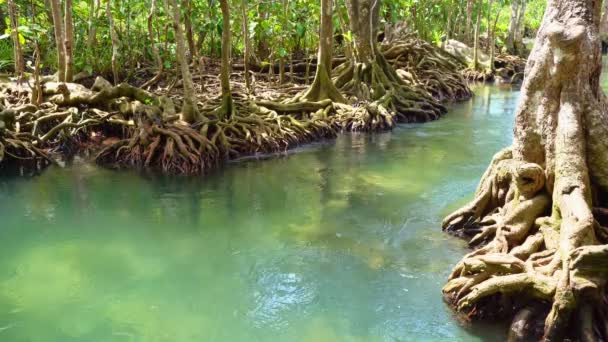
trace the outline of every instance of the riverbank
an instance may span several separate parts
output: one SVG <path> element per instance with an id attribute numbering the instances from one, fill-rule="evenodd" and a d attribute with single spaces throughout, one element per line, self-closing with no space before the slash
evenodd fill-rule
<path id="1" fill-rule="evenodd" d="M 329 100 L 313 101 L 298 100 L 309 87 L 305 84 L 267 82 L 258 80 L 250 91 L 245 88 L 241 72 L 232 75 L 234 105 L 230 116 L 219 115 L 221 86 L 216 76 L 218 65 L 207 65 L 207 74 L 195 74 L 198 109 L 203 115 L 203 120 L 190 124 L 181 121 L 182 91 L 180 82 L 161 82 L 150 91 L 123 83 L 115 86 L 101 77 L 82 79 L 81 84 L 43 81 L 32 87 L 23 83 L 7 82 L 0 84 L 0 96 L 5 104 L 0 109 L 0 169 L 18 169 L 22 173 L 39 171 L 61 158 L 69 158 L 75 155 L 92 155 L 98 164 L 113 168 L 155 169 L 170 174 L 201 174 L 235 158 L 286 150 L 305 143 L 334 138 L 342 131 L 378 132 L 392 129 L 398 123 L 434 121 L 446 112 L 445 103 L 469 98 L 471 93 L 466 82 L 458 73 L 458 61 L 436 47 L 418 40 L 402 40 L 383 48 L 388 63 L 398 68 L 393 82 L 407 84 L 410 91 L 385 89 L 385 96 L 369 103 L 347 98 L 347 104 Z M 419 49 L 407 59 L 401 58 L 413 46 Z M 348 73 L 348 66 L 336 68 Z"/>

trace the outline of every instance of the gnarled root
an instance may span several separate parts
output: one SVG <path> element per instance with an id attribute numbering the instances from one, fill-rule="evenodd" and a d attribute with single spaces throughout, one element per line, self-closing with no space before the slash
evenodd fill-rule
<path id="1" fill-rule="evenodd" d="M 402 80 L 411 85 L 422 87 L 438 101 L 454 101 L 465 100 L 471 97 L 472 93 L 466 81 L 460 73 L 465 64 L 443 49 L 416 37 L 416 34 L 406 34 L 398 39 L 391 40 L 381 46 L 381 50 L 388 63 L 394 67 Z"/>
<path id="2" fill-rule="evenodd" d="M 117 167 L 146 168 L 159 169 L 167 173 L 186 174 L 201 173 L 216 165 L 219 161 L 219 152 L 215 144 L 192 128 L 181 124 L 168 124 L 163 126 L 146 124 L 134 131 L 130 138 L 121 140 L 101 150 L 96 157 L 96 161 L 101 164 Z"/>
<path id="3" fill-rule="evenodd" d="M 354 130 L 385 129 L 399 122 L 424 122 L 438 119 L 447 109 L 423 89 L 406 83 L 399 77 L 395 71 L 381 55 L 377 54 L 373 62 L 368 64 L 347 62 L 336 69 L 337 76 L 335 80 L 337 87 L 345 94 L 362 104 L 354 106 L 359 110 L 351 111 L 352 119 L 346 113 L 339 117 L 341 126 Z M 371 124 L 365 121 L 374 121 L 382 123 Z"/>
<path id="4" fill-rule="evenodd" d="M 0 171 L 8 167 L 16 168 L 21 170 L 22 173 L 24 169 L 35 171 L 39 171 L 54 162 L 45 151 L 38 148 L 35 143 L 37 140 L 29 134 L 22 134 L 0 129 Z"/>

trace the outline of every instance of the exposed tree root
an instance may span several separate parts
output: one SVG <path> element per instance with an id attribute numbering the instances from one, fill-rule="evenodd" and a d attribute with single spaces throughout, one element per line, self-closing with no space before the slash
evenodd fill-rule
<path id="1" fill-rule="evenodd" d="M 335 70 L 337 76 L 335 80 L 336 86 L 345 94 L 361 104 L 356 106 L 356 110 L 339 116 L 342 126 L 349 130 L 385 130 L 400 122 L 424 122 L 438 119 L 447 109 L 437 101 L 425 90 L 405 83 L 381 55 L 377 54 L 373 62 L 369 63 L 345 63 Z"/>
<path id="2" fill-rule="evenodd" d="M 445 218 L 443 225 L 444 230 L 470 239 L 470 245 L 477 248 L 468 254 L 455 266 L 443 291 L 446 299 L 455 309 L 470 318 L 513 317 L 509 336 L 515 341 L 532 337 L 549 341 L 608 341 L 607 307 L 608 251 L 607 229 L 601 225 L 605 210 L 598 208 L 592 210 L 592 201 L 602 202 L 608 189 L 608 149 L 604 138 L 608 134 L 606 97 L 599 87 L 601 59 L 597 28 L 599 20 L 599 2 L 571 2 L 558 0 L 549 3 L 546 16 L 533 51 L 522 89 L 522 97 L 516 113 L 515 139 L 512 147 L 502 151 L 495 156 L 481 180 L 473 201 Z"/>
<path id="3" fill-rule="evenodd" d="M 381 45 L 381 51 L 388 62 L 396 69 L 398 74 L 406 83 L 423 88 L 432 95 L 434 99 L 441 101 L 456 101 L 465 100 L 471 97 L 472 93 L 460 71 L 465 66 L 462 62 L 441 48 L 419 39 L 413 34 L 408 34 L 398 39 L 387 41 Z"/>

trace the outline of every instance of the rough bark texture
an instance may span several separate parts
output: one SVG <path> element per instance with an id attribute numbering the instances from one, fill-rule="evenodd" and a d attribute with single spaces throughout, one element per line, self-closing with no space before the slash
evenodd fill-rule
<path id="1" fill-rule="evenodd" d="M 336 69 L 336 85 L 342 92 L 350 97 L 368 104 L 359 110 L 352 117 L 352 123 L 346 125 L 346 129 L 350 129 L 373 130 L 384 130 L 390 128 L 397 122 L 428 121 L 436 119 L 447 110 L 440 104 L 426 91 L 406 84 L 388 62 L 378 48 L 376 35 L 378 31 L 380 0 L 350 0 L 346 2 L 354 46 L 354 60 L 349 61 Z"/>
<path id="2" fill-rule="evenodd" d="M 186 51 L 184 34 L 181 22 L 180 10 L 176 0 L 168 0 L 170 6 L 167 6 L 171 12 L 174 25 L 176 46 L 176 55 L 178 63 L 180 67 L 184 91 L 184 96 L 182 110 L 182 120 L 189 123 L 193 123 L 200 120 L 200 114 L 198 110 L 193 81 L 190 72 L 188 62 L 186 55 Z"/>
<path id="3" fill-rule="evenodd" d="M 229 117 L 233 115 L 235 111 L 230 84 L 230 69 L 231 43 L 230 20 L 230 10 L 228 0 L 220 0 L 220 4 L 223 20 L 222 42 L 221 55 L 221 76 L 220 74 L 221 81 L 222 101 L 220 117 Z"/>
<path id="4" fill-rule="evenodd" d="M 472 22 L 473 10 L 474 0 L 467 0 L 465 26 L 465 33 L 464 40 L 467 45 L 470 45 L 471 41 L 471 26 Z"/>
<path id="5" fill-rule="evenodd" d="M 14 0 L 9 0 L 8 5 L 10 24 L 11 36 L 13 43 L 13 49 L 15 72 L 20 78 L 24 71 L 24 61 L 22 49 L 21 44 L 19 40 L 18 19 L 18 13 L 16 5 Z"/>
<path id="6" fill-rule="evenodd" d="M 519 0 L 511 0 L 511 12 L 510 19 L 507 36 L 505 44 L 508 52 L 514 54 L 515 52 L 515 47 L 516 43 L 515 42 L 517 31 L 518 26 Z"/>
<path id="7" fill-rule="evenodd" d="M 50 0 L 54 30 L 55 40 L 57 50 L 58 64 L 58 81 L 65 81 L 65 65 L 66 57 L 64 41 L 63 23 L 62 21 L 61 8 L 59 4 L 59 0 Z"/>
<path id="8" fill-rule="evenodd" d="M 456 266 L 443 290 L 448 301 L 470 317 L 514 316 L 510 336 L 515 338 L 532 335 L 551 341 L 561 341 L 567 338 L 583 341 L 608 340 L 606 289 L 608 250 L 607 231 L 593 206 L 603 206 L 608 188 L 608 144 L 605 139 L 608 133 L 608 116 L 606 98 L 599 85 L 601 62 L 599 31 L 601 2 L 594 0 L 549 0 L 544 19 L 528 62 L 522 93 L 516 114 L 513 146 L 497 154 L 483 176 L 473 201 L 444 219 L 443 228 L 458 235 L 472 238 L 469 244 L 479 248 L 464 257 Z M 543 322 L 538 332 L 534 327 L 538 321 Z"/>
<path id="9" fill-rule="evenodd" d="M 72 82 L 74 74 L 73 69 L 73 57 L 74 35 L 73 31 L 72 8 L 72 0 L 65 0 L 64 7 L 65 5 L 64 16 L 65 24 L 64 22 L 65 31 L 64 44 L 65 56 L 65 78 L 66 82 Z"/>
<path id="10" fill-rule="evenodd" d="M 251 77 L 249 69 L 249 65 L 251 58 L 251 42 L 249 36 L 249 28 L 247 10 L 247 0 L 241 0 L 241 9 L 243 30 L 244 48 L 244 75 L 247 92 L 252 95 L 253 89 L 251 82 Z"/>
<path id="11" fill-rule="evenodd" d="M 149 13 L 147 19 L 147 27 L 149 43 L 150 48 L 156 64 L 157 70 L 158 68 L 156 75 L 151 79 L 143 84 L 141 88 L 146 88 L 154 84 L 159 81 L 162 75 L 164 69 L 164 65 L 162 60 L 158 49 L 156 45 L 156 41 L 154 31 L 154 21 L 156 10 L 156 0 L 151 0 L 151 4 Z"/>
<path id="12" fill-rule="evenodd" d="M 602 14 L 600 28 L 600 32 L 602 39 L 602 40 L 607 41 L 608 39 L 608 1 L 604 1 L 603 3 L 602 10 Z"/>
<path id="13" fill-rule="evenodd" d="M 523 40 L 525 32 L 525 18 L 526 4 L 526 0 L 520 0 L 519 13 L 518 12 L 517 25 L 515 35 L 514 43 L 516 52 L 521 55 L 525 54 L 525 47 L 523 43 Z"/>
<path id="14" fill-rule="evenodd" d="M 479 6 L 478 12 L 477 14 L 475 27 L 474 36 L 474 49 L 473 66 L 472 66 L 474 70 L 478 70 L 479 66 L 479 61 L 478 57 L 479 49 L 479 34 L 481 18 L 481 6 Z"/>
<path id="15" fill-rule="evenodd" d="M 119 42 L 118 38 L 114 24 L 112 12 L 111 5 L 112 0 L 108 0 L 106 8 L 106 14 L 108 18 L 110 33 L 112 44 L 112 54 L 111 61 L 113 76 L 113 80 L 115 85 L 119 83 L 118 61 L 119 55 Z"/>
<path id="16" fill-rule="evenodd" d="M 303 96 L 304 99 L 310 101 L 319 101 L 329 99 L 335 102 L 347 102 L 336 87 L 331 79 L 333 40 L 333 0 L 321 0 L 321 19 L 319 39 L 319 48 L 318 53 L 316 74 L 312 85 Z"/>

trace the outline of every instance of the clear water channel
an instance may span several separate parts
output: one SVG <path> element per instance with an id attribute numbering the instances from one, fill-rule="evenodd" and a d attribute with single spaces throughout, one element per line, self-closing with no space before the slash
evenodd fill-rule
<path id="1" fill-rule="evenodd" d="M 513 116 L 519 92 L 510 86 L 477 86 L 473 100 L 451 105 L 449 113 L 441 120 L 424 124 L 403 125 L 388 134 L 345 134 L 335 140 L 306 146 L 261 160 L 241 160 L 205 177 L 167 177 L 106 170 L 81 161 L 65 168 L 52 167 L 36 178 L 0 178 L 0 341 L 311 341 L 503 341 L 505 327 L 488 325 L 462 326 L 442 301 L 441 289 L 451 268 L 467 250 L 465 243 L 441 232 L 440 221 L 445 214 L 467 201 L 494 152 L 511 143 Z"/>

